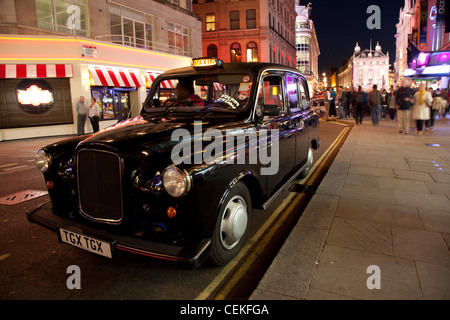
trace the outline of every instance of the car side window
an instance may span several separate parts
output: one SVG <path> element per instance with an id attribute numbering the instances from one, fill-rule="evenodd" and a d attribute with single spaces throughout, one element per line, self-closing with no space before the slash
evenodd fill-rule
<path id="1" fill-rule="evenodd" d="M 299 103 L 299 79 L 294 75 L 286 75 L 286 86 L 288 102 L 290 111 L 293 112 L 299 111 L 300 104 Z"/>
<path id="2" fill-rule="evenodd" d="M 280 107 L 280 113 L 287 111 L 284 104 L 282 79 L 280 75 L 269 75 L 264 77 L 260 85 L 259 92 L 259 103 L 262 105 L 272 105 Z"/>
<path id="3" fill-rule="evenodd" d="M 301 80 L 299 81 L 300 87 L 300 97 L 301 95 L 300 103 L 302 108 L 309 108 L 311 105 L 309 98 L 309 90 L 307 85 L 305 81 Z"/>

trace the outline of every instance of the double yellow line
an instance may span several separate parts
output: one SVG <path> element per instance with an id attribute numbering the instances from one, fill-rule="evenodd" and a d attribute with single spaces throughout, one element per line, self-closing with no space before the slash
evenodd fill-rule
<path id="1" fill-rule="evenodd" d="M 198 295 L 195 300 L 207 300 L 220 286 L 236 267 L 237 269 L 217 295 L 212 299 L 217 300 L 224 300 L 231 291 L 236 285 L 245 275 L 258 256 L 263 252 L 276 232 L 283 224 L 290 215 L 290 213 L 306 194 L 291 192 L 276 209 L 272 214 L 247 243 L 236 257 L 229 263 L 222 270 L 205 289 L 205 290 Z M 334 122 L 346 126 L 344 129 L 333 143 L 316 162 L 312 168 L 310 174 L 299 182 L 301 184 L 310 185 L 309 183 L 315 180 L 320 171 L 318 169 L 323 167 L 329 158 L 333 153 L 334 148 L 342 141 L 351 127 L 345 124 Z M 252 253 L 248 255 L 251 249 Z M 279 216 L 283 210 L 283 213 Z"/>

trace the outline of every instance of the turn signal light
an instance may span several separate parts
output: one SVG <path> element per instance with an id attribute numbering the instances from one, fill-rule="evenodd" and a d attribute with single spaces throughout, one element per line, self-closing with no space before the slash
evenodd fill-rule
<path id="1" fill-rule="evenodd" d="M 176 215 L 177 213 L 175 208 L 173 207 L 168 207 L 167 210 L 167 214 L 169 218 L 173 218 L 177 216 Z"/>
<path id="2" fill-rule="evenodd" d="M 51 182 L 50 180 L 46 182 L 47 189 L 53 189 L 54 188 L 54 184 L 52 180 Z"/>

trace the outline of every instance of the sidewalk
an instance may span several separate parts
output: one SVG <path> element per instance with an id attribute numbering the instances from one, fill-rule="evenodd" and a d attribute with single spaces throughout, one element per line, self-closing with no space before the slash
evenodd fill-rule
<path id="1" fill-rule="evenodd" d="M 381 120 L 379 126 L 373 126 L 369 118 L 365 118 L 363 124 L 354 127 L 311 201 L 249 300 L 332 299 L 398 300 L 421 299 L 450 299 L 450 118 L 438 119 L 434 131 L 426 131 L 419 137 L 413 129 L 408 135 L 398 133 L 397 122 Z M 378 283 L 374 279 L 379 273 L 380 289 L 369 289 L 367 284 Z M 373 265 L 379 267 L 379 272 L 368 269 Z M 430 146 L 426 144 L 439 144 L 439 146 Z"/>

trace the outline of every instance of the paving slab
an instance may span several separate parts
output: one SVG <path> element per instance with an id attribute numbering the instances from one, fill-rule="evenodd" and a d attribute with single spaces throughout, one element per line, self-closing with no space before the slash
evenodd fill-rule
<path id="1" fill-rule="evenodd" d="M 394 256 L 399 257 L 426 262 L 427 262 L 450 267 L 450 253 L 444 239 L 440 233 L 423 230 L 419 230 L 399 227 L 397 226 L 392 226 L 392 237 L 394 252 Z"/>
<path id="2" fill-rule="evenodd" d="M 431 194 L 412 192 L 397 190 L 393 191 L 395 198 L 395 203 L 400 206 L 411 206 L 419 208 L 426 208 L 445 211 L 450 211 L 450 200 L 446 196 L 435 194 Z"/>
<path id="3" fill-rule="evenodd" d="M 422 299 L 423 297 L 415 265 L 413 261 L 396 257 L 359 250 L 327 245 L 324 248 L 320 261 L 311 283 L 311 288 L 322 290 L 357 299 L 381 300 L 390 299 L 396 300 L 401 299 Z M 367 273 L 369 267 L 374 265 L 379 267 L 380 273 L 380 289 L 369 289 L 367 285 L 369 278 L 373 273 Z"/>
<path id="4" fill-rule="evenodd" d="M 425 208 L 419 208 L 419 214 L 426 230 L 435 232 L 444 233 L 450 234 L 450 211 L 442 211 Z"/>
<path id="5" fill-rule="evenodd" d="M 450 287 L 449 283 L 450 275 L 450 268 L 444 266 L 431 264 L 425 262 L 417 261 L 416 264 L 419 278 L 424 297 L 424 299 L 441 300 L 450 300 Z"/>
<path id="6" fill-rule="evenodd" d="M 389 255 L 393 256 L 393 252 L 390 225 L 386 223 L 375 223 L 371 221 L 356 219 L 350 219 L 335 217 L 328 236 L 326 243 L 332 245 L 341 247 L 361 250 Z"/>
<path id="7" fill-rule="evenodd" d="M 422 221 L 416 208 L 408 207 L 403 207 L 392 205 L 384 204 L 377 201 L 371 201 L 356 199 L 351 199 L 341 198 L 335 212 L 335 217 L 340 217 L 352 219 L 358 219 L 375 223 L 384 223 L 416 229 L 424 229 Z"/>

